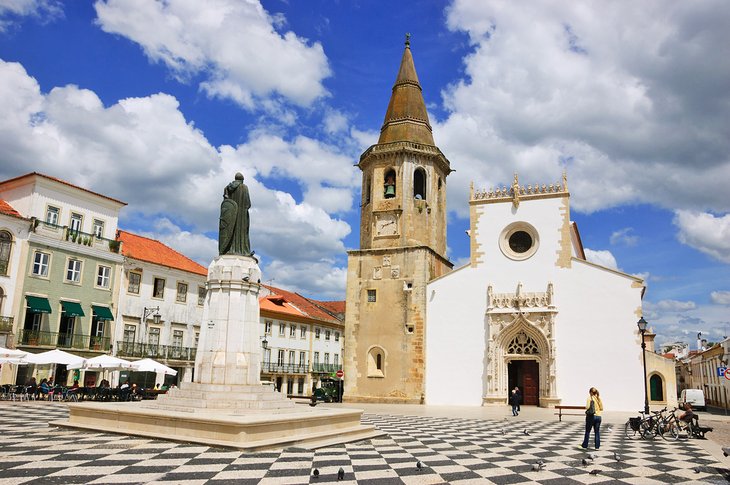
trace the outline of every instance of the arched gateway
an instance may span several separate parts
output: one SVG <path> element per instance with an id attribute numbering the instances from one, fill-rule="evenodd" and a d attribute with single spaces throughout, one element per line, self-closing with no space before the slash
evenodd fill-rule
<path id="1" fill-rule="evenodd" d="M 549 406 L 558 403 L 555 375 L 555 350 L 554 328 L 557 311 L 553 303 L 553 291 L 552 284 L 548 283 L 546 292 L 524 293 L 520 282 L 515 293 L 494 294 L 491 284 L 487 291 L 487 307 L 485 318 L 487 329 L 487 358 L 485 364 L 485 390 L 483 398 L 483 404 L 506 404 L 509 391 L 518 385 L 522 391 L 524 404 L 529 405 Z"/>

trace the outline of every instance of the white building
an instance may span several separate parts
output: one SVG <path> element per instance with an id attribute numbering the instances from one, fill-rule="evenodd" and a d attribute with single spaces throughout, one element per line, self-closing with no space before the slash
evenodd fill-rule
<path id="1" fill-rule="evenodd" d="M 590 387 L 598 388 L 608 410 L 635 410 L 641 407 L 644 395 L 641 338 L 636 324 L 642 313 L 643 281 L 636 277 L 586 261 L 576 225 L 570 221 L 569 198 L 566 180 L 547 186 L 519 185 L 516 175 L 512 187 L 486 191 L 470 191 L 470 222 L 471 259 L 469 264 L 430 282 L 427 287 L 426 400 L 428 404 L 453 405 L 506 404 L 509 389 L 520 386 L 525 405 L 584 405 Z M 674 382 L 674 375 L 661 376 Z"/>
<path id="2" fill-rule="evenodd" d="M 116 318 L 117 323 L 114 338 L 115 355 L 132 360 L 149 357 L 179 371 L 173 382 L 186 382 L 192 379 L 206 289 L 207 269 L 158 241 L 120 230 L 118 236 L 124 261 L 124 268 L 119 291 L 119 302 Z M 157 379 L 160 385 L 163 378 L 160 374 Z"/>
<path id="3" fill-rule="evenodd" d="M 319 381 L 323 378 L 336 379 L 336 371 L 341 370 L 344 345 L 344 301 L 319 301 L 310 299 L 296 293 L 262 284 L 259 301 L 261 326 L 260 335 L 266 346 L 263 350 L 262 380 L 268 380 L 274 383 L 277 389 L 290 395 L 309 395 L 314 381 Z"/>

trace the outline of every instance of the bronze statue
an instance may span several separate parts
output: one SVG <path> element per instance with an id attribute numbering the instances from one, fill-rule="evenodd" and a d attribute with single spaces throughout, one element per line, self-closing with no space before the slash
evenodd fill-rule
<path id="1" fill-rule="evenodd" d="M 250 256 L 254 253 L 250 250 L 249 230 L 249 215 L 248 211 L 251 206 L 248 189 L 243 181 L 245 177 L 240 173 L 236 173 L 235 180 L 225 187 L 223 195 L 224 199 L 221 205 L 219 224 L 219 255 L 228 254 Z"/>

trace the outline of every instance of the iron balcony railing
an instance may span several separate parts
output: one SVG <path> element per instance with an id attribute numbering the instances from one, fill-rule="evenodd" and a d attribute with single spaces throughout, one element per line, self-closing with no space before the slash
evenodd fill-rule
<path id="1" fill-rule="evenodd" d="M 92 233 L 83 232 L 79 230 L 74 230 L 67 226 L 62 226 L 44 221 L 39 219 L 34 219 L 32 229 L 35 232 L 58 237 L 60 239 L 76 243 L 82 245 L 104 249 L 114 252 L 119 252 L 120 245 L 119 241 L 98 236 Z"/>
<path id="2" fill-rule="evenodd" d="M 305 374 L 309 372 L 308 368 L 308 364 L 288 364 L 272 362 L 262 362 L 261 371 L 264 373 L 296 374 Z"/>
<path id="3" fill-rule="evenodd" d="M 317 373 L 333 373 L 341 368 L 339 364 L 319 363 L 312 363 L 312 372 Z"/>
<path id="4" fill-rule="evenodd" d="M 9 333 L 7 332 L 12 332 L 13 328 L 14 317 L 10 316 L 0 316 L 0 332 Z"/>
<path id="5" fill-rule="evenodd" d="M 117 341 L 116 354 L 119 357 L 131 357 L 188 361 L 194 361 L 196 356 L 196 348 L 175 346 L 150 344 L 122 341 Z"/>
<path id="6" fill-rule="evenodd" d="M 82 350 L 89 350 L 107 352 L 110 350 L 110 338 L 94 336 L 89 335 L 39 331 L 35 330 L 21 329 L 18 333 L 18 345 L 38 347 L 64 348 Z"/>

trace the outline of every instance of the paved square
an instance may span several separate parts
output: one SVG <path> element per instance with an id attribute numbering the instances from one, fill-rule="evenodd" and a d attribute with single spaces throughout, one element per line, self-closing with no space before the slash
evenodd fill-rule
<path id="1" fill-rule="evenodd" d="M 388 433 L 384 438 L 309 451 L 293 447 L 276 452 L 246 453 L 232 450 L 105 433 L 93 433 L 49 427 L 47 422 L 67 417 L 67 409 L 63 403 L 0 402 L 0 484 L 112 484 L 116 483 L 165 484 L 293 484 L 318 483 L 409 484 L 473 483 L 478 484 L 591 484 L 728 483 L 730 471 L 690 439 L 670 443 L 661 439 L 650 441 L 625 439 L 622 426 L 604 425 L 602 449 L 585 451 L 579 448 L 583 431 L 581 422 L 489 420 L 366 414 L 362 420 Z M 597 454 L 586 467 L 581 462 L 590 452 Z M 544 469 L 532 469 L 539 459 L 544 462 Z M 344 480 L 336 478 L 340 467 L 344 472 Z M 614 460 L 614 450 L 620 454 L 620 461 Z M 319 471 L 319 477 L 312 476 L 315 469 Z"/>

